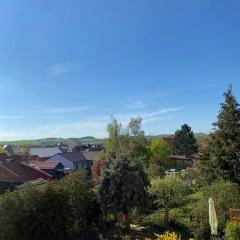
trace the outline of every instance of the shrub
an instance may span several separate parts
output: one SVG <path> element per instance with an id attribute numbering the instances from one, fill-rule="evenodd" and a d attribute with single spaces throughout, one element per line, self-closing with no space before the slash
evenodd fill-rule
<path id="1" fill-rule="evenodd" d="M 208 239 L 208 238 L 210 234 L 210 230 L 208 218 L 208 205 L 206 201 L 201 201 L 201 202 L 197 204 L 193 211 L 193 212 L 190 213 L 190 220 L 188 226 L 188 227 L 190 231 L 194 236 L 195 239 L 200 240 L 204 239 Z"/>
<path id="2" fill-rule="evenodd" d="M 209 197 L 212 197 L 214 201 L 218 220 L 219 225 L 219 229 L 224 229 L 228 219 L 229 215 L 229 208 L 239 208 L 240 206 L 240 201 L 239 203 L 240 195 L 240 187 L 236 184 L 226 181 L 222 180 L 218 180 L 220 181 L 215 182 L 211 185 L 208 186 L 203 189 L 203 197 L 207 203 Z"/>
<path id="3" fill-rule="evenodd" d="M 226 226 L 225 231 L 226 239 L 229 240 L 239 240 L 240 238 L 240 224 L 232 223 L 233 222 L 228 222 Z"/>
<path id="4" fill-rule="evenodd" d="M 165 212 L 164 221 L 165 225 L 168 225 L 169 221 L 169 210 L 172 208 L 180 206 L 184 204 L 188 198 L 188 194 L 192 191 L 191 190 L 188 184 L 184 181 L 183 181 L 181 177 L 175 176 L 169 176 L 167 177 L 162 179 L 160 178 L 156 178 L 151 181 L 150 195 L 154 200 L 158 207 L 163 208 L 164 208 Z"/>
<path id="5" fill-rule="evenodd" d="M 131 240 L 131 237 L 127 235 L 125 236 L 123 236 L 121 240 Z"/>
<path id="6" fill-rule="evenodd" d="M 189 228 L 192 233 L 196 239 L 207 239 L 210 233 L 210 227 L 208 221 L 208 201 L 209 197 L 213 198 L 215 205 L 216 212 L 219 225 L 218 228 L 220 232 L 224 230 L 228 217 L 229 208 L 239 208 L 240 202 L 239 203 L 240 193 L 240 189 L 238 185 L 233 183 L 228 182 L 221 180 L 219 180 L 210 185 L 203 188 L 203 200 L 198 202 L 193 210 L 190 215 L 190 219 Z"/>
<path id="7" fill-rule="evenodd" d="M 59 187 L 64 190 L 64 191 L 67 196 L 67 202 L 69 206 L 69 215 L 71 219 L 69 220 L 72 224 L 69 227 L 72 234 L 78 236 L 81 232 L 86 231 L 89 227 L 98 222 L 100 215 L 100 208 L 99 204 L 97 200 L 97 196 L 86 177 L 86 174 L 79 172 L 74 172 L 66 177 L 59 183 Z"/>
<path id="8" fill-rule="evenodd" d="M 68 207 L 65 195 L 62 191 L 52 186 L 49 186 L 43 191 L 38 190 L 31 187 L 5 194 L 0 198 L 0 238 L 6 240 L 23 240 L 27 239 L 38 240 L 50 239 L 55 240 L 62 240 L 67 239 L 67 231 L 68 233 L 66 222 L 68 218 Z"/>
<path id="9" fill-rule="evenodd" d="M 181 237 L 176 234 L 177 233 L 171 232 L 173 233 L 167 232 L 163 233 L 165 234 L 155 234 L 156 238 L 155 240 L 181 240 Z M 148 239 L 144 239 L 147 240 L 152 240 L 150 239 L 146 238 Z"/>
<path id="10" fill-rule="evenodd" d="M 78 173 L 70 174 L 70 175 L 63 180 L 59 182 L 48 183 L 44 188 L 38 189 L 30 186 L 26 188 L 2 195 L 0 198 L 0 239 L 9 240 L 25 240 L 29 239 L 34 240 L 46 240 L 44 239 L 59 240 L 80 239 L 88 233 L 89 227 L 92 223 L 96 222 L 100 210 L 96 200 L 96 196 L 86 179 L 85 175 Z"/>

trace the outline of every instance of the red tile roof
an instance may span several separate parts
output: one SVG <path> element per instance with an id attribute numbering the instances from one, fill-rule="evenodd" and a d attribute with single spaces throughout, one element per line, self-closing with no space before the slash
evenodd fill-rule
<path id="1" fill-rule="evenodd" d="M 47 169 L 52 170 L 56 168 L 60 163 L 56 161 L 54 162 L 50 162 L 34 161 L 29 161 L 29 165 L 35 167 L 39 168 L 40 169 Z"/>
<path id="2" fill-rule="evenodd" d="M 16 181 L 23 182 L 33 180 L 38 178 L 42 178 L 46 180 L 51 180 L 52 176 L 51 175 L 46 173 L 39 169 L 29 166 L 24 162 L 19 161 L 10 159 L 0 160 L 0 180 L 9 181 Z"/>

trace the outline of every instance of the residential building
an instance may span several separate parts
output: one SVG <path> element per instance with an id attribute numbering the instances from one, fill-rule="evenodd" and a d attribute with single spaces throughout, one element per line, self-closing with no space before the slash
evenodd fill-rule
<path id="1" fill-rule="evenodd" d="M 53 156 L 57 154 L 58 154 L 63 152 L 59 149 L 59 147 L 33 147 L 29 149 L 29 152 L 30 160 L 46 160 Z"/>
<path id="2" fill-rule="evenodd" d="M 57 154 L 45 161 L 46 162 L 59 162 L 64 165 L 64 169 L 67 170 L 80 170 L 84 169 L 86 170 L 90 170 L 96 157 L 96 153 L 94 154 L 93 154 L 89 152 L 70 152 L 66 153 L 63 153 Z"/>
<path id="3" fill-rule="evenodd" d="M 34 167 L 43 171 L 49 174 L 54 178 L 60 178 L 64 176 L 64 167 L 62 163 L 56 161 L 54 162 L 50 162 L 34 161 L 30 161 L 28 162 L 29 166 Z"/>
<path id="4" fill-rule="evenodd" d="M 0 161 L 0 193 L 2 193 L 8 190 L 14 189 L 16 186 L 22 184 L 26 182 L 35 180 L 40 178 L 45 180 L 48 181 L 52 179 L 53 177 L 49 174 L 48 173 L 29 165 L 29 164 L 20 157 L 14 156 L 16 157 L 12 158 L 6 157 L 4 160 L 2 154 Z"/>

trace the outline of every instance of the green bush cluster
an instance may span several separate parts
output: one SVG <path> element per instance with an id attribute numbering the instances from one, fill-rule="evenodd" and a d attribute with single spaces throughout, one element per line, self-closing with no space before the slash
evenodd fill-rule
<path id="1" fill-rule="evenodd" d="M 240 224 L 232 223 L 233 222 L 228 222 L 226 226 L 225 231 L 226 239 L 229 240 L 239 240 L 240 238 Z"/>
<path id="2" fill-rule="evenodd" d="M 65 240 L 76 239 L 84 233 L 85 234 L 95 221 L 96 222 L 99 210 L 97 199 L 92 189 L 86 180 L 85 175 L 80 173 L 75 173 L 58 182 L 50 183 L 44 188 L 38 189 L 30 186 L 23 189 L 4 194 L 0 199 L 0 239 L 9 240 L 25 240 L 29 239 L 34 240 L 44 240 L 48 239 L 55 240 Z"/>
<path id="3" fill-rule="evenodd" d="M 224 232 L 224 229 L 228 220 L 229 208 L 240 208 L 240 201 L 239 203 L 240 196 L 240 187 L 236 184 L 230 182 L 222 181 L 224 180 L 219 180 L 206 187 L 202 189 L 203 193 L 203 199 L 197 202 L 190 215 L 189 228 L 192 233 L 196 239 L 208 239 L 210 232 L 210 228 L 208 220 L 208 201 L 209 197 L 212 197 L 215 203 L 215 207 L 219 225 L 219 232 Z"/>

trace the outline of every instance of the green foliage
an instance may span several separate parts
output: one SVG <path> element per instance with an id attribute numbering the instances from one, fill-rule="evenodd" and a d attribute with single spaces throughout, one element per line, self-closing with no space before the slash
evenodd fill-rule
<path id="1" fill-rule="evenodd" d="M 4 146 L 0 146 L 0 153 L 4 153 L 7 154 L 6 150 L 2 147 Z"/>
<path id="2" fill-rule="evenodd" d="M 131 240 L 131 237 L 127 235 L 125 236 L 124 236 L 120 239 L 123 240 Z"/>
<path id="3" fill-rule="evenodd" d="M 148 165 L 150 154 L 149 155 L 148 142 L 146 138 L 145 139 L 145 134 L 143 130 L 142 129 L 142 119 L 140 118 L 132 118 L 128 125 L 127 131 L 129 132 L 130 140 L 130 153 L 132 158 L 137 160 L 143 164 L 146 165 Z"/>
<path id="4" fill-rule="evenodd" d="M 115 156 L 119 154 L 122 154 L 128 151 L 127 146 L 128 148 L 128 138 L 127 133 L 123 131 L 121 123 L 118 123 L 116 119 L 112 119 L 112 122 L 108 124 L 107 129 L 107 131 L 109 135 L 108 139 L 107 139 L 105 144 L 106 150 L 106 152 L 112 155 L 113 156 Z"/>
<path id="5" fill-rule="evenodd" d="M 212 197 L 214 201 L 218 219 L 219 225 L 220 228 L 223 229 L 225 225 L 228 218 L 229 208 L 239 208 L 240 206 L 240 201 L 239 203 L 240 195 L 240 187 L 236 184 L 232 183 L 221 180 L 207 186 L 203 189 L 203 197 L 206 201 L 211 197 Z"/>
<path id="6" fill-rule="evenodd" d="M 97 218 L 99 211 L 95 196 L 85 179 L 85 176 L 79 173 L 75 173 L 60 182 L 50 183 L 44 188 L 40 189 L 37 189 L 30 186 L 26 188 L 2 195 L 0 198 L 0 239 L 9 240 L 24 240 L 28 239 L 35 240 L 43 240 L 47 239 L 56 240 L 66 240 L 77 239 L 78 235 L 80 237 L 83 231 L 87 231 L 89 227 Z"/>
<path id="7" fill-rule="evenodd" d="M 41 191 L 31 188 L 23 189 L 19 191 L 15 191 L 11 193 L 7 193 L 2 196 L 0 200 L 0 233 L 1 239 L 8 240 L 12 240 L 16 239 L 23 240 L 30 239 L 34 240 L 51 239 L 60 239 L 64 240 L 67 236 L 67 226 L 63 224 L 66 223 L 68 206 L 63 192 L 53 187 L 49 186 L 45 191 Z"/>
<path id="8" fill-rule="evenodd" d="M 210 161 L 210 157 L 209 144 L 208 147 L 205 149 L 203 151 L 200 155 L 199 161 L 197 162 L 196 167 L 196 171 L 197 171 L 200 178 L 197 180 L 201 180 L 202 184 L 203 182 L 202 186 L 209 184 L 210 184 L 220 177 L 217 175 L 215 169 L 214 171 L 213 163 L 214 162 Z M 210 135 L 209 140 L 211 137 Z"/>
<path id="9" fill-rule="evenodd" d="M 135 161 L 131 160 L 125 156 L 126 157 L 120 157 L 107 162 L 104 169 L 102 173 L 102 177 L 99 190 L 100 201 L 103 212 L 107 214 L 109 213 L 111 214 L 122 213 L 128 218 L 128 215 L 131 209 L 135 207 L 143 207 L 146 202 L 147 190 L 149 183 L 147 176 L 143 170 L 143 166 Z M 124 220 L 128 221 L 128 219 Z"/>
<path id="10" fill-rule="evenodd" d="M 154 162 L 150 162 L 147 167 L 146 170 L 146 172 L 150 179 L 158 177 L 163 177 L 165 173 L 163 172 L 165 172 L 165 168 L 163 166 L 159 166 L 158 164 Z"/>
<path id="11" fill-rule="evenodd" d="M 100 213 L 99 206 L 97 201 L 97 197 L 86 177 L 84 173 L 75 172 L 70 175 L 66 177 L 59 183 L 60 187 L 64 190 L 65 194 L 68 198 L 68 205 L 70 206 L 69 210 L 72 224 L 71 224 L 70 228 L 70 232 L 76 235 L 85 230 L 91 225 L 99 220 Z"/>
<path id="12" fill-rule="evenodd" d="M 209 239 L 210 233 L 210 229 L 208 211 L 208 204 L 206 200 L 206 198 L 204 201 L 200 201 L 194 208 L 192 212 L 190 213 L 190 217 L 188 227 L 190 231 L 194 236 L 194 239 L 198 240 Z"/>
<path id="13" fill-rule="evenodd" d="M 233 96 L 231 88 L 226 92 L 224 93 L 225 101 L 221 106 L 221 109 L 219 113 L 217 122 L 214 123 L 215 130 L 210 136 L 209 141 L 208 152 L 208 156 L 205 160 L 204 158 L 202 163 L 206 165 L 205 169 L 209 169 L 211 171 L 211 175 L 215 178 L 220 177 L 240 184 L 240 145 L 240 107 L 235 97 Z"/>
<path id="14" fill-rule="evenodd" d="M 109 156 L 114 158 L 120 156 L 127 155 L 131 155 L 132 158 L 139 162 L 143 163 L 147 165 L 148 160 L 149 156 L 149 152 L 147 146 L 148 143 L 145 137 L 144 132 L 141 127 L 142 118 L 133 118 L 129 123 L 127 129 L 123 129 L 121 123 L 118 123 L 116 119 L 112 119 L 112 122 L 108 124 L 107 129 L 109 136 L 105 144 L 106 152 Z"/>
<path id="15" fill-rule="evenodd" d="M 233 222 L 228 222 L 226 226 L 225 231 L 226 239 L 229 240 L 239 240 L 240 238 L 240 224 L 232 223 Z"/>
<path id="16" fill-rule="evenodd" d="M 156 162 L 159 165 L 166 166 L 169 164 L 171 151 L 170 147 L 168 143 L 162 139 L 158 138 L 154 138 L 153 140 L 152 138 L 150 145 L 150 149 L 151 153 L 152 161 Z"/>
<path id="17" fill-rule="evenodd" d="M 208 201 L 209 197 L 212 197 L 214 201 L 219 225 L 219 230 L 224 230 L 228 217 L 229 208 L 240 208 L 240 201 L 239 203 L 240 196 L 240 187 L 236 184 L 221 180 L 216 182 L 215 182 L 208 186 L 202 189 L 203 193 L 203 199 L 197 203 L 196 207 L 195 207 L 190 215 L 190 222 L 189 226 L 190 230 L 194 235 L 195 239 L 207 239 L 206 236 L 208 236 L 210 232 L 210 227 L 208 221 Z"/>
<path id="18" fill-rule="evenodd" d="M 160 178 L 156 178 L 151 181 L 150 195 L 151 195 L 158 207 L 166 209 L 165 210 L 165 218 L 164 220 L 165 224 L 169 224 L 169 209 L 172 208 L 179 206 L 185 203 L 188 198 L 189 193 L 190 194 L 191 190 L 188 184 L 179 177 L 177 176 L 169 176 L 167 177 L 162 179 Z"/>
<path id="19" fill-rule="evenodd" d="M 150 195 L 151 194 L 155 198 L 155 202 L 159 207 L 164 208 L 171 208 L 176 207 L 181 205 L 187 200 L 188 196 L 188 195 L 191 191 L 189 185 L 179 177 L 177 176 L 167 176 L 169 177 L 161 178 L 156 178 L 151 181 Z"/>
<path id="20" fill-rule="evenodd" d="M 174 152 L 177 154 L 185 155 L 187 157 L 193 153 L 197 151 L 197 143 L 192 130 L 191 131 L 191 127 L 186 124 L 185 124 L 181 126 L 181 129 L 176 131 L 175 134 L 175 138 L 173 144 Z"/>

